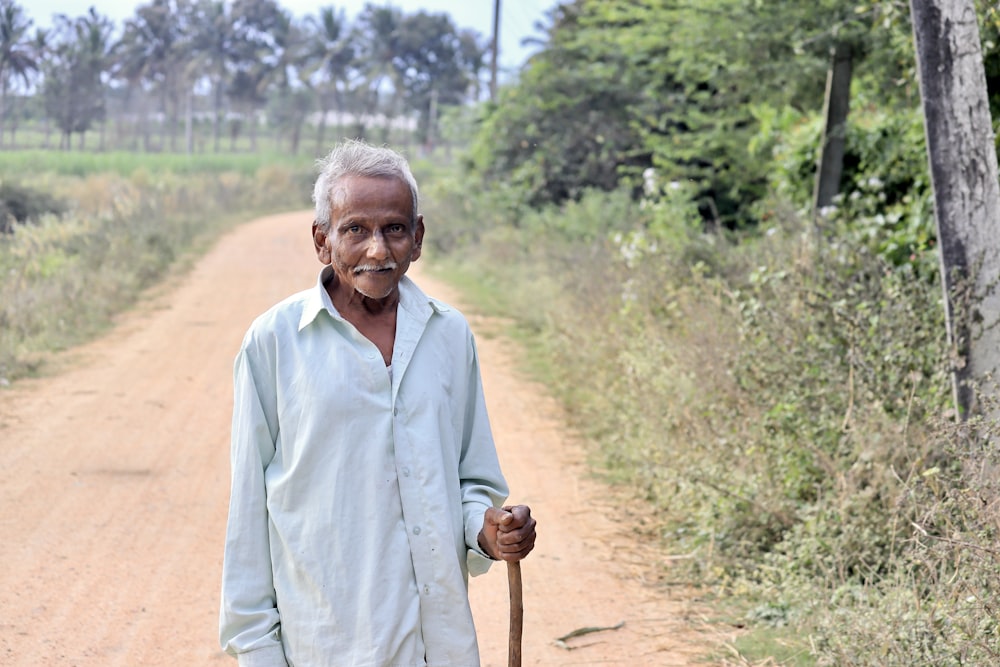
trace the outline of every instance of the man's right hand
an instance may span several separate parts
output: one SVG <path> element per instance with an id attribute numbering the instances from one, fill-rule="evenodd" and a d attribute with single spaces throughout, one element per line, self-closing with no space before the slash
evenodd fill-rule
<path id="1" fill-rule="evenodd" d="M 523 560 L 533 548 L 536 536 L 536 521 L 531 516 L 529 507 L 524 505 L 506 506 L 501 509 L 489 507 L 484 514 L 484 524 L 478 536 L 478 542 L 481 549 L 495 559 L 512 562 Z"/>

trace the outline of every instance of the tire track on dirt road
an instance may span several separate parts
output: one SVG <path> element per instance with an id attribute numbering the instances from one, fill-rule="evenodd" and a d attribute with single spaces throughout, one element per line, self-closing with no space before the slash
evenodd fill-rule
<path id="1" fill-rule="evenodd" d="M 6 470 L 0 480 L 0 663 L 14 667 L 236 664 L 219 650 L 216 637 L 219 583 L 229 484 L 228 438 L 231 403 L 231 364 L 245 329 L 255 316 L 292 292 L 312 286 L 318 267 L 309 240 L 309 211 L 254 220 L 228 234 L 185 276 L 151 294 L 107 335 L 60 358 L 61 371 L 48 377 L 21 381 L 0 394 L 0 433 Z M 516 501 L 530 504 L 539 521 L 539 545 L 523 566 L 525 595 L 524 665 L 694 665 L 710 640 L 688 620 L 693 609 L 680 593 L 675 600 L 641 582 L 648 557 L 634 550 L 603 500 L 600 486 L 588 480 L 580 449 L 564 435 L 557 405 L 515 371 L 516 346 L 490 333 L 487 319 L 469 317 L 478 336 L 488 402 L 501 459 Z M 485 667 L 506 665 L 507 577 L 501 564 L 470 583 Z M 575 650 L 557 647 L 553 639 L 582 626 L 613 625 L 622 621 L 623 628 L 579 638 Z M 426 292 L 462 306 L 453 291 L 420 273 L 420 261 L 411 270 Z"/>

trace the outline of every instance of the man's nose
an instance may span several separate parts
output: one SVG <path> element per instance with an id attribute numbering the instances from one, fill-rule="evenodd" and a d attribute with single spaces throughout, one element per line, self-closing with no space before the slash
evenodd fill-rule
<path id="1" fill-rule="evenodd" d="M 370 239 L 367 255 L 374 259 L 385 259 L 388 255 L 388 249 L 385 237 L 380 230 L 375 230 Z"/>

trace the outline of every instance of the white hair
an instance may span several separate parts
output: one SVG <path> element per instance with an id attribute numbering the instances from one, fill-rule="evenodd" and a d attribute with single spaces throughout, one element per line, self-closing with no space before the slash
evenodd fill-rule
<path id="1" fill-rule="evenodd" d="M 390 148 L 373 146 L 359 140 L 347 140 L 337 145 L 326 157 L 316 161 L 320 173 L 315 183 L 312 197 L 315 204 L 315 221 L 323 231 L 328 231 L 330 224 L 332 194 L 335 187 L 342 178 L 350 176 L 397 178 L 406 183 L 412 194 L 411 224 L 416 225 L 418 205 L 418 189 L 416 181 L 405 158 L 400 154 Z"/>

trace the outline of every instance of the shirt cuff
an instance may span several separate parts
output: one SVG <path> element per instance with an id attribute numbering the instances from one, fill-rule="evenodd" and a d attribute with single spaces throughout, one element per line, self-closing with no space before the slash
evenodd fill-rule
<path id="1" fill-rule="evenodd" d="M 239 667 L 288 667 L 282 646 L 279 644 L 264 647 L 247 652 L 237 654 L 238 663 Z"/>
<path id="2" fill-rule="evenodd" d="M 467 568 L 470 576 L 478 576 L 484 574 L 488 571 L 495 560 L 487 556 L 476 549 L 469 549 L 467 552 Z"/>

